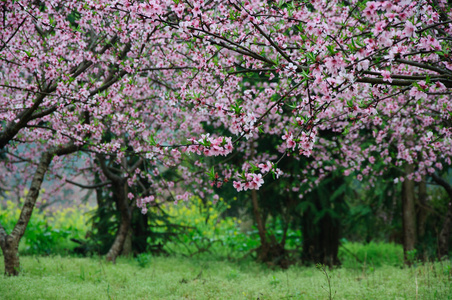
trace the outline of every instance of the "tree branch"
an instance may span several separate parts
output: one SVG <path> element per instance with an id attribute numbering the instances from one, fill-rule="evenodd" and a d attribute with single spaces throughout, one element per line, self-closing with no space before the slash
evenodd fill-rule
<path id="1" fill-rule="evenodd" d="M 69 183 L 82 188 L 87 189 L 97 189 L 97 188 L 105 186 L 110 184 L 113 182 L 109 181 L 103 182 L 98 184 L 90 185 L 86 185 L 82 184 L 66 179 L 65 182 Z"/>
<path id="2" fill-rule="evenodd" d="M 105 176 L 115 184 L 115 185 L 121 182 L 122 182 L 123 178 L 122 177 L 117 175 L 112 172 L 111 172 L 106 164 L 105 159 L 102 155 L 98 154 L 99 155 L 96 155 L 99 162 L 102 170 Z"/>
<path id="3" fill-rule="evenodd" d="M 432 179 L 438 184 L 442 186 L 446 191 L 448 194 L 450 199 L 452 199 L 452 186 L 445 180 L 441 177 L 439 176 L 435 173 L 431 174 Z"/>

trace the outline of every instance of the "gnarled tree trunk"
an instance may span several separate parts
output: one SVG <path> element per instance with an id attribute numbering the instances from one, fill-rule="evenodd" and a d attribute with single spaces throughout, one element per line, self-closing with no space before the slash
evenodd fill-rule
<path id="1" fill-rule="evenodd" d="M 62 155 L 71 153 L 77 150 L 77 147 L 71 144 L 62 147 L 54 148 L 47 151 L 42 154 L 31 183 L 30 188 L 26 197 L 18 220 L 10 235 L 8 234 L 0 224 L 0 246 L 4 255 L 5 269 L 5 274 L 9 276 L 16 276 L 19 274 L 20 266 L 18 252 L 18 247 L 20 240 L 24 234 L 27 226 L 30 219 L 37 199 L 39 194 L 44 177 L 52 160 L 55 155 Z"/>

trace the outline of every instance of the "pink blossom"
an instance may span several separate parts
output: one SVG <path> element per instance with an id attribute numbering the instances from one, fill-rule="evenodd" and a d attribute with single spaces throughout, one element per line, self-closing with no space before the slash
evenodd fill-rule
<path id="1" fill-rule="evenodd" d="M 410 89 L 409 95 L 413 97 L 417 100 L 424 98 L 424 100 L 427 96 L 428 95 L 424 92 L 420 90 L 416 87 L 414 87 Z"/>
<path id="2" fill-rule="evenodd" d="M 416 35 L 416 28 L 410 21 L 406 21 L 405 24 L 404 32 L 407 37 L 415 37 Z"/>
<path id="3" fill-rule="evenodd" d="M 233 184 L 234 188 L 239 192 L 243 190 L 244 186 L 241 182 L 237 181 L 234 181 Z"/>
<path id="4" fill-rule="evenodd" d="M 265 174 L 265 173 L 269 172 L 272 168 L 273 166 L 271 162 L 269 161 L 267 161 L 266 164 L 262 164 L 262 163 L 257 166 L 261 169 L 261 173 Z"/>
<path id="5" fill-rule="evenodd" d="M 392 82 L 392 80 L 390 72 L 386 70 L 382 70 L 384 71 L 381 71 L 381 75 L 383 76 L 383 80 L 385 81 Z"/>

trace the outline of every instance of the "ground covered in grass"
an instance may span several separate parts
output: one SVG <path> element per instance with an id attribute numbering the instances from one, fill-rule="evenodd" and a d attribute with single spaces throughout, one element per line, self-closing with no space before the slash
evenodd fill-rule
<path id="1" fill-rule="evenodd" d="M 106 263 L 103 258 L 80 258 L 55 256 L 41 257 L 21 256 L 21 276 L 14 278 L 0 276 L 0 299 L 262 299 L 330 299 L 326 275 L 314 267 L 291 266 L 288 270 L 272 269 L 252 261 L 230 262 L 207 257 L 199 258 L 171 257 L 155 257 L 142 255 L 137 259 L 119 259 L 116 264 Z M 345 267 L 327 271 L 331 278 L 331 288 L 334 299 L 452 299 L 452 274 L 450 261 L 432 263 L 418 264 L 410 268 L 397 266 L 373 266 L 365 263 L 351 267 Z M 0 270 L 5 268 L 1 257 Z"/>

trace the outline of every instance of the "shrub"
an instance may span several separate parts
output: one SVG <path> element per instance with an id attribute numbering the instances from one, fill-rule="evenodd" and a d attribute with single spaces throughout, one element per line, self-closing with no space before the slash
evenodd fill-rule
<path id="1" fill-rule="evenodd" d="M 42 255 L 55 254 L 66 254 L 77 245 L 69 240 L 72 238 L 79 239 L 84 237 L 88 229 L 86 222 L 85 212 L 90 208 L 87 207 L 69 207 L 54 211 L 43 211 L 36 209 L 33 213 L 23 238 L 20 245 L 19 250 L 22 254 L 38 254 Z M 0 211 L 0 223 L 9 233 L 13 229 L 20 215 L 20 205 L 8 200 Z"/>

